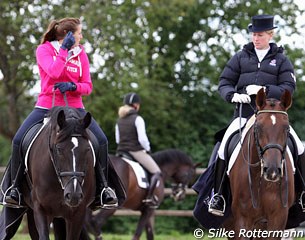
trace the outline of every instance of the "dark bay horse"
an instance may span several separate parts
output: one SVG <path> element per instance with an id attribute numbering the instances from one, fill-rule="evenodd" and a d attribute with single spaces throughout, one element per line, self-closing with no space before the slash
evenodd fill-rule
<path id="1" fill-rule="evenodd" d="M 160 168 L 162 173 L 162 180 L 159 184 L 155 192 L 155 194 L 161 203 L 164 196 L 164 184 L 167 180 L 173 183 L 173 194 L 175 200 L 182 200 L 185 196 L 185 188 L 194 180 L 196 167 L 189 156 L 177 149 L 168 149 L 152 154 L 153 159 L 156 161 Z M 155 209 L 151 208 L 142 202 L 146 197 L 147 189 L 139 188 L 135 174 L 131 166 L 125 161 L 122 158 L 114 156 L 110 156 L 111 161 L 121 178 L 127 192 L 127 198 L 122 207 L 124 208 L 141 211 L 141 215 L 134 235 L 132 239 L 135 240 L 139 240 L 142 233 L 145 227 L 147 239 L 150 240 L 154 239 L 153 224 Z M 87 230 L 90 231 L 98 240 L 101 233 L 101 229 L 107 218 L 114 214 L 115 210 L 101 210 L 98 212 L 93 214 L 89 212 L 87 222 Z"/>
<path id="2" fill-rule="evenodd" d="M 259 90 L 256 99 L 257 111 L 254 123 L 248 131 L 244 138 L 240 152 L 229 174 L 232 197 L 232 218 L 224 225 L 228 228 L 232 228 L 235 232 L 235 239 L 253 239 L 244 235 L 237 236 L 241 229 L 250 232 L 256 229 L 260 229 L 269 231 L 284 230 L 287 222 L 289 208 L 292 206 L 295 197 L 293 169 L 292 164 L 287 151 L 287 145 L 289 133 L 289 121 L 287 112 L 292 102 L 290 93 L 286 90 L 283 94 L 280 101 L 273 99 L 267 99 L 263 90 Z M 274 235 L 270 235 L 266 239 L 281 239 Z"/>
<path id="3" fill-rule="evenodd" d="M 58 225 L 62 229 L 66 229 L 65 235 L 65 239 L 70 240 L 79 239 L 82 227 L 83 226 L 87 207 L 94 199 L 95 193 L 95 174 L 94 170 L 95 158 L 93 149 L 88 134 L 87 129 L 91 122 L 91 116 L 89 112 L 82 119 L 76 110 L 68 107 L 56 107 L 51 110 L 50 119 L 38 136 L 34 142 L 28 154 L 27 171 L 30 188 L 23 186 L 24 200 L 29 207 L 28 218 L 33 221 L 31 213 L 34 217 L 36 229 L 29 223 L 30 232 L 32 239 L 49 239 L 49 229 L 50 223 L 54 220 L 54 227 L 57 227 L 57 222 L 64 222 L 66 226 Z"/>

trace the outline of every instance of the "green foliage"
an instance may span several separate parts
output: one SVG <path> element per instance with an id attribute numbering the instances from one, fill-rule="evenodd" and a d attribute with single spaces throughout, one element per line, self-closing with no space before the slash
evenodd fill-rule
<path id="1" fill-rule="evenodd" d="M 11 148 L 10 146 L 11 142 L 1 136 L 0 137 L 0 147 L 1 151 L 0 160 L 0 165 L 2 166 L 6 165 L 6 164 L 8 161 L 10 154 Z"/>

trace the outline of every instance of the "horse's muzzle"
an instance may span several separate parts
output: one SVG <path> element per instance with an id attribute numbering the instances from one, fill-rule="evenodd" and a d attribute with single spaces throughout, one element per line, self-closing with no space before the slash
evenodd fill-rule
<path id="1" fill-rule="evenodd" d="M 84 197 L 84 195 L 81 187 L 80 182 L 77 181 L 77 179 L 73 179 L 73 181 L 69 181 L 67 185 L 65 186 L 63 194 L 64 194 L 64 200 L 67 205 L 71 207 L 77 207 L 82 201 Z"/>
<path id="2" fill-rule="evenodd" d="M 267 166 L 263 167 L 263 175 L 265 180 L 271 182 L 278 182 L 281 178 L 282 169 L 280 167 L 276 168 L 278 167 L 265 167 Z"/>
<path id="3" fill-rule="evenodd" d="M 186 196 L 185 189 L 186 186 L 184 184 L 180 183 L 178 184 L 172 184 L 172 192 L 171 196 L 174 200 L 175 201 L 182 201 L 185 197 Z"/>

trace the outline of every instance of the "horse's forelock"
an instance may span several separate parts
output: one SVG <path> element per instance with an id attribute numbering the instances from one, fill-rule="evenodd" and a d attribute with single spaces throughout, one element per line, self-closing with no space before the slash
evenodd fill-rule
<path id="1" fill-rule="evenodd" d="M 285 111 L 286 109 L 282 106 L 281 101 L 278 100 L 273 98 L 268 99 L 266 100 L 266 104 L 263 109 L 266 110 L 276 110 Z"/>
<path id="2" fill-rule="evenodd" d="M 87 132 L 84 128 L 80 121 L 81 117 L 80 113 L 75 109 L 74 108 L 62 107 L 53 107 L 49 113 L 50 119 L 50 124 L 52 125 L 52 129 L 55 130 L 57 129 L 57 125 L 58 125 L 57 121 L 58 115 L 61 110 L 63 110 L 65 114 L 65 118 L 67 123 L 64 127 L 64 128 L 57 132 L 57 140 L 59 141 L 63 141 L 67 138 L 71 136 L 73 134 L 79 134 L 87 138 L 88 138 L 88 136 Z"/>

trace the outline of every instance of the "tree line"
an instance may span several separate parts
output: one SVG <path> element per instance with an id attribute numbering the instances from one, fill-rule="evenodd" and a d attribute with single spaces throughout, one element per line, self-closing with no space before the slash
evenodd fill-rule
<path id="1" fill-rule="evenodd" d="M 280 1 L 256 1 L 258 2 L 216 0 L 212 2 L 199 0 L 146 0 L 141 1 L 107 0 L 88 1 L 78 0 L 73 1 L 61 0 L 51 2 L 46 0 L 28 1 L 17 1 L 1 0 L 0 5 L 1 20 L 0 25 L 0 90 L 2 97 L 0 103 L 0 142 L 1 146 L 0 159 L 2 165 L 6 164 L 9 157 L 11 140 L 21 123 L 34 106 L 36 96 L 31 93 L 31 89 L 40 83 L 35 60 L 35 50 L 50 20 L 66 17 L 78 17 L 82 19 L 84 36 L 83 43 L 91 61 L 91 74 L 95 91 L 89 96 L 84 98 L 85 105 L 102 127 L 108 137 L 110 153 L 115 151 L 114 127 L 117 117 L 117 110 L 121 106 L 124 94 L 131 91 L 137 92 L 142 98 L 141 114 L 145 120 L 153 151 L 169 148 L 178 148 L 185 151 L 193 157 L 194 161 L 207 165 L 213 146 L 215 132 L 226 126 L 232 116 L 233 106 L 223 101 L 217 93 L 218 78 L 227 61 L 242 45 L 237 35 L 247 40 L 249 36 L 246 29 L 254 14 L 273 14 L 279 29 L 275 40 L 280 42 L 282 33 L 298 35 L 301 30 L 298 26 L 298 17 L 304 14 L 292 0 Z M 287 54 L 296 68 L 297 90 L 293 99 L 293 106 L 289 113 L 291 123 L 301 138 L 305 139 L 305 126 L 303 118 L 304 100 L 304 50 L 293 43 L 284 46 Z"/>

